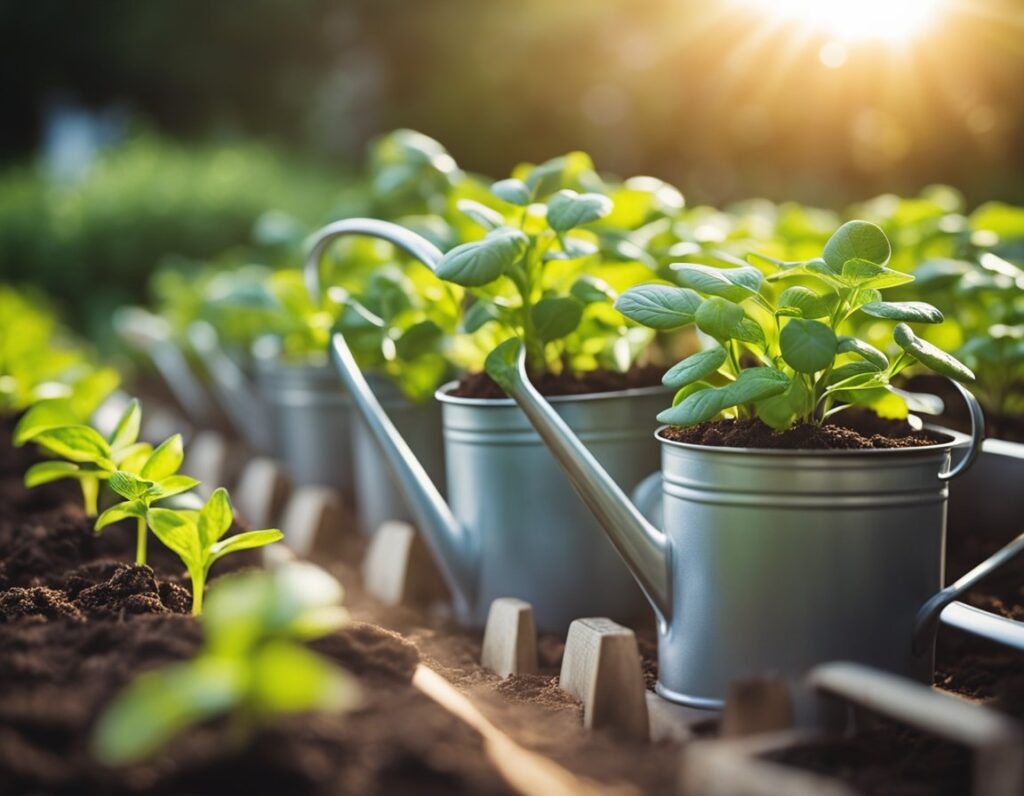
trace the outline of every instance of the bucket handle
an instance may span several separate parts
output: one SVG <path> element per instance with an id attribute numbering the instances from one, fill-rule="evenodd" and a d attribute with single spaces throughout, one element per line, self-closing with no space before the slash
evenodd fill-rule
<path id="1" fill-rule="evenodd" d="M 980 452 L 985 435 L 985 425 L 983 412 L 980 404 L 973 394 L 957 381 L 949 379 L 966 402 L 969 410 L 971 427 L 969 447 L 961 460 L 956 464 L 938 474 L 938 478 L 942 481 L 949 481 L 964 473 L 976 460 Z"/>

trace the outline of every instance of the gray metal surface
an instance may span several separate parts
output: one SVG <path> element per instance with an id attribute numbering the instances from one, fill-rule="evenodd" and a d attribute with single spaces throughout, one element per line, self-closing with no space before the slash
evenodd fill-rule
<path id="1" fill-rule="evenodd" d="M 720 448 L 683 444 L 661 438 L 664 535 L 649 524 L 528 381 L 522 356 L 511 391 L 643 585 L 659 615 L 659 695 L 695 707 L 720 708 L 730 680 L 767 671 L 796 676 L 827 660 L 849 660 L 911 676 L 923 673 L 911 650 L 917 612 L 942 587 L 947 482 L 952 450 L 969 439 L 952 431 L 948 442 L 919 448 L 822 452 Z M 650 500 L 652 479 L 639 491 Z M 981 442 L 977 428 L 972 443 Z"/>
<path id="2" fill-rule="evenodd" d="M 981 453 L 972 469 L 950 486 L 949 521 L 951 535 L 981 530 L 993 539 L 1008 541 L 1024 530 L 1024 444 L 989 438 L 982 445 Z"/>
<path id="3" fill-rule="evenodd" d="M 410 509 L 369 429 L 357 414 L 353 413 L 352 436 L 355 498 L 361 526 L 365 533 L 371 534 L 387 520 L 414 521 Z M 366 377 L 373 391 L 398 430 L 442 494 L 446 494 L 446 488 L 440 406 L 434 399 L 424 403 L 413 403 L 387 378 L 370 374 Z"/>
<path id="4" fill-rule="evenodd" d="M 344 392 L 333 368 L 325 360 L 322 365 L 294 364 L 281 360 L 257 360 L 256 380 L 260 394 L 268 410 L 275 454 L 284 464 L 291 478 L 298 485 L 322 485 L 334 487 L 347 499 L 351 501 L 354 490 L 351 431 L 351 402 Z"/>

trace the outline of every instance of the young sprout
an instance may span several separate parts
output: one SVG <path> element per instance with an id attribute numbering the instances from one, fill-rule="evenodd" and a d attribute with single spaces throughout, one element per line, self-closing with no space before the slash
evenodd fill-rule
<path id="1" fill-rule="evenodd" d="M 233 728 L 242 738 L 279 716 L 315 710 L 338 712 L 355 707 L 360 693 L 349 675 L 327 659 L 309 650 L 303 643 L 330 634 L 345 624 L 348 615 L 341 606 L 343 587 L 326 572 L 313 564 L 293 562 L 271 571 L 230 575 L 219 581 L 211 593 L 206 613 L 202 616 L 204 647 L 194 659 L 140 675 L 112 701 L 98 721 L 93 741 L 94 756 L 104 765 L 125 765 L 148 759 L 191 726 L 221 716 L 229 716 Z"/>
<path id="2" fill-rule="evenodd" d="M 227 491 L 218 487 L 200 511 L 151 508 L 147 510 L 145 516 L 149 526 L 164 545 L 177 554 L 185 565 L 191 578 L 193 594 L 192 613 L 197 616 L 202 613 L 204 587 L 209 569 L 218 559 L 232 552 L 265 546 L 284 538 L 278 529 L 270 529 L 244 532 L 222 539 L 232 525 L 233 510 Z M 124 485 L 135 481 L 134 491 L 144 491 L 153 487 L 145 487 L 146 482 L 128 473 L 122 473 Z"/>
<path id="3" fill-rule="evenodd" d="M 122 468 L 109 476 L 108 483 L 112 490 L 126 500 L 105 510 L 96 521 L 94 529 L 98 532 L 111 524 L 127 518 L 135 518 L 137 528 L 136 563 L 146 565 L 147 553 L 147 516 L 153 503 L 190 490 L 199 484 L 197 480 L 177 473 L 183 459 L 183 447 L 181 435 L 177 433 L 165 441 L 140 462 L 138 458 L 122 464 Z M 141 464 L 137 469 L 133 464 Z"/>
<path id="4" fill-rule="evenodd" d="M 15 428 L 13 439 L 15 447 L 33 442 L 64 461 L 45 461 L 31 466 L 24 476 L 25 485 L 30 488 L 64 478 L 79 480 L 86 516 L 96 516 L 100 482 L 108 479 L 118 468 L 133 469 L 140 466 L 152 452 L 151 446 L 137 441 L 141 419 L 141 406 L 137 400 L 132 400 L 109 437 L 105 438 L 94 428 L 84 423 L 71 402 L 66 399 L 50 399 L 36 404 L 25 413 Z"/>
<path id="5" fill-rule="evenodd" d="M 615 305 L 625 316 L 657 330 L 670 330 L 693 324 L 717 344 L 681 361 L 665 374 L 664 383 L 678 389 L 673 406 L 658 415 L 659 422 L 688 427 L 728 412 L 738 417 L 755 417 L 779 431 L 799 422 L 819 423 L 854 404 L 865 405 L 893 416 L 906 415 L 906 404 L 890 385 L 893 378 L 914 361 L 960 382 L 974 381 L 974 374 L 955 358 L 917 336 L 907 323 L 941 323 L 943 313 L 925 302 L 887 302 L 879 291 L 914 280 L 912 276 L 887 267 L 891 245 L 880 228 L 865 221 L 851 221 L 841 226 L 825 245 L 823 258 L 790 264 L 759 256 L 773 271 L 767 280 L 802 279 L 773 298 L 765 293 L 763 272 L 741 261 L 723 269 L 683 262 L 672 265 L 679 287 L 659 284 L 643 285 L 626 291 Z M 870 344 L 844 332 L 845 322 L 858 313 L 877 319 L 898 322 L 892 334 L 899 352 L 893 360 Z"/>

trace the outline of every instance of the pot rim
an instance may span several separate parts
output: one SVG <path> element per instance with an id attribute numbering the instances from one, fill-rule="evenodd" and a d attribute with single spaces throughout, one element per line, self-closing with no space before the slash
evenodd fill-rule
<path id="1" fill-rule="evenodd" d="M 949 451 L 961 445 L 970 444 L 971 436 L 936 424 L 925 424 L 923 429 L 942 434 L 951 439 L 931 445 L 897 448 L 831 449 L 798 449 L 748 448 L 702 445 L 682 442 L 665 438 L 660 433 L 671 425 L 662 424 L 655 430 L 654 435 L 658 442 L 667 447 L 710 454 L 733 455 L 752 455 L 784 458 L 817 456 L 830 458 L 836 456 L 847 458 L 929 454 Z"/>
<path id="2" fill-rule="evenodd" d="M 634 396 L 645 396 L 673 392 L 672 388 L 660 384 L 647 387 L 600 392 L 552 396 L 543 396 L 550 403 L 562 404 L 575 402 L 588 403 Z M 459 380 L 452 380 L 441 385 L 434 394 L 435 399 L 442 403 L 472 407 L 487 408 L 512 407 L 517 405 L 513 398 L 470 398 L 451 395 L 450 391 L 458 386 Z"/>

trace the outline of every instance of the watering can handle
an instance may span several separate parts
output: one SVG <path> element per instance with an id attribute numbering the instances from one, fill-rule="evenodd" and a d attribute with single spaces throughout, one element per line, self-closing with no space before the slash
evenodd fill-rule
<path id="1" fill-rule="evenodd" d="M 322 290 L 320 268 L 324 252 L 331 243 L 338 238 L 350 235 L 363 235 L 384 240 L 396 246 L 435 271 L 444 253 L 429 241 L 420 235 L 394 223 L 375 219 L 356 218 L 337 221 L 327 225 L 318 231 L 304 265 L 304 275 L 307 289 L 313 301 L 318 304 L 321 300 Z"/>
<path id="2" fill-rule="evenodd" d="M 938 474 L 939 480 L 946 481 L 951 480 L 962 474 L 973 464 L 980 452 L 985 433 L 985 426 L 984 417 L 981 406 L 973 394 L 957 381 L 948 379 L 954 386 L 967 403 L 971 422 L 971 430 L 969 446 L 964 456 L 957 464 Z"/>

